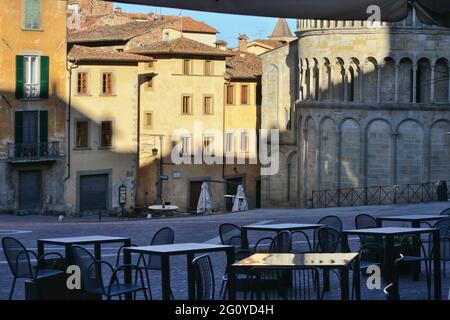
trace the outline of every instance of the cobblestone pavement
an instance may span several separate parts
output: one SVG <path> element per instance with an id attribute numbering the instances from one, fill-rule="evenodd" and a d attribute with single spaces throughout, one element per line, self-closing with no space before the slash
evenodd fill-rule
<path id="1" fill-rule="evenodd" d="M 163 226 L 171 226 L 175 229 L 175 242 L 198 242 L 219 243 L 218 232 L 219 225 L 226 222 L 234 223 L 241 226 L 253 223 L 275 223 L 288 222 L 311 223 L 328 214 L 338 215 L 344 221 L 344 229 L 354 228 L 353 220 L 355 215 L 362 213 L 366 213 L 378 216 L 386 215 L 421 214 L 436 214 L 449 207 L 450 203 L 430 203 L 426 204 L 417 204 L 340 208 L 318 209 L 264 209 L 254 210 L 243 213 L 235 213 L 207 216 L 195 216 L 121 221 L 111 218 L 98 222 L 95 217 L 69 218 L 59 224 L 56 217 L 40 216 L 0 216 L 0 237 L 9 235 L 19 238 L 29 249 L 36 250 L 36 240 L 42 238 L 70 236 L 94 235 L 126 236 L 132 238 L 133 243 L 141 245 L 148 244 L 154 233 Z M 176 257 L 171 259 L 172 289 L 176 299 L 187 299 L 186 260 L 182 257 Z M 426 283 L 422 274 L 420 281 L 413 281 L 411 276 L 402 277 L 400 281 L 401 299 L 427 299 Z M 0 299 L 7 299 L 12 278 L 2 251 L 0 257 Z M 221 277 L 224 271 L 225 259 L 225 254 L 212 254 L 217 284 L 220 288 Z M 362 280 L 363 288 L 362 299 L 386 299 L 381 290 L 367 290 L 365 284 L 364 276 Z M 331 291 L 325 294 L 325 299 L 340 299 L 339 283 L 336 276 L 331 276 Z M 151 276 L 153 298 L 160 298 L 160 275 L 154 271 Z M 102 252 L 104 260 L 115 261 L 117 246 L 113 245 L 105 245 Z M 24 288 L 23 281 L 19 281 L 16 287 L 14 299 L 24 299 Z M 443 297 L 447 298 L 450 285 L 450 274 L 443 278 Z M 251 244 L 268 233 L 250 232 L 249 236 Z M 350 238 L 350 246 L 357 251 L 360 242 L 355 238 Z"/>

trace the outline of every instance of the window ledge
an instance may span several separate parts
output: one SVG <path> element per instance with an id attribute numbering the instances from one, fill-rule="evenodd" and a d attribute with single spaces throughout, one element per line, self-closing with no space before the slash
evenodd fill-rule
<path id="1" fill-rule="evenodd" d="M 16 100 L 23 101 L 42 101 L 50 99 L 48 98 L 20 98 Z"/>
<path id="2" fill-rule="evenodd" d="M 93 95 L 91 94 L 87 94 L 78 93 L 74 94 L 74 96 L 79 97 L 90 97 Z"/>
<path id="3" fill-rule="evenodd" d="M 40 28 L 37 29 L 27 28 L 22 27 L 21 30 L 24 31 L 39 32 L 44 32 L 44 29 Z"/>
<path id="4" fill-rule="evenodd" d="M 114 146 L 110 146 L 112 147 L 98 147 L 98 150 L 109 150 L 117 148 Z"/>
<path id="5" fill-rule="evenodd" d="M 98 96 L 103 97 L 115 97 L 118 95 L 114 94 L 101 94 Z"/>
<path id="6" fill-rule="evenodd" d="M 93 149 L 89 147 L 88 147 L 77 147 L 72 149 L 75 151 L 89 151 Z"/>

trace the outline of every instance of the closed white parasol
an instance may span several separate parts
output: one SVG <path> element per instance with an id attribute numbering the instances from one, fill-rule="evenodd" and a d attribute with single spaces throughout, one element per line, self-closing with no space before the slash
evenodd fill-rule
<path id="1" fill-rule="evenodd" d="M 197 213 L 200 214 L 211 214 L 212 212 L 212 206 L 211 199 L 209 191 L 209 186 L 207 182 L 203 182 L 197 208 Z"/>
<path id="2" fill-rule="evenodd" d="M 247 199 L 245 195 L 244 189 L 242 185 L 239 185 L 237 189 L 237 192 L 234 198 L 232 212 L 244 211 L 248 211 L 248 204 Z"/>

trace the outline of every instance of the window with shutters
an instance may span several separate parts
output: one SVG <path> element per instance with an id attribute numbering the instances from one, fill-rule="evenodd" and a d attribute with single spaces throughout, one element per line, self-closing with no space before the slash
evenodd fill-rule
<path id="1" fill-rule="evenodd" d="M 48 111 L 17 111 L 15 114 L 15 133 L 14 156 L 18 158 L 36 157 L 48 155 Z"/>
<path id="2" fill-rule="evenodd" d="M 17 99 L 47 99 L 49 92 L 49 56 L 27 55 L 25 56 L 16 56 L 16 95 Z"/>
<path id="3" fill-rule="evenodd" d="M 23 6 L 22 25 L 24 30 L 41 30 L 41 0 L 22 0 Z"/>
<path id="4" fill-rule="evenodd" d="M 101 126 L 101 147 L 104 148 L 111 148 L 113 145 L 113 125 L 112 121 L 102 121 Z"/>
<path id="5" fill-rule="evenodd" d="M 192 113 L 192 96 L 190 95 L 183 95 L 182 98 L 182 115 L 191 115 Z"/>
<path id="6" fill-rule="evenodd" d="M 213 75 L 213 62 L 209 60 L 206 60 L 204 66 L 204 75 Z"/>
<path id="7" fill-rule="evenodd" d="M 86 120 L 80 120 L 76 122 L 76 148 L 80 149 L 89 147 L 88 138 L 89 137 L 88 132 L 88 121 Z"/>
<path id="8" fill-rule="evenodd" d="M 249 89 L 248 85 L 242 85 L 241 88 L 241 104 L 243 105 L 247 105 L 249 102 Z"/>
<path id="9" fill-rule="evenodd" d="M 204 96 L 203 105 L 203 114 L 206 115 L 213 115 L 213 96 Z"/>
<path id="10" fill-rule="evenodd" d="M 249 152 L 249 133 L 246 131 L 242 131 L 240 135 L 240 152 L 245 153 Z"/>
<path id="11" fill-rule="evenodd" d="M 181 149 L 180 152 L 180 156 L 183 157 L 190 156 L 191 154 L 191 137 L 189 136 L 184 136 L 182 137 L 181 138 L 180 145 Z"/>
<path id="12" fill-rule="evenodd" d="M 226 104 L 229 105 L 233 105 L 235 103 L 234 96 L 234 85 L 227 85 L 226 88 Z"/>
<path id="13" fill-rule="evenodd" d="M 144 117 L 144 128 L 148 130 L 152 130 L 153 126 L 153 113 L 151 112 L 145 112 Z"/>
<path id="14" fill-rule="evenodd" d="M 214 136 L 204 136 L 203 139 L 203 154 L 206 156 L 215 156 L 214 140 Z"/>
<path id="15" fill-rule="evenodd" d="M 77 90 L 78 94 L 88 94 L 88 73 L 86 72 L 79 72 L 78 75 Z"/>
<path id="16" fill-rule="evenodd" d="M 183 59 L 183 74 L 186 75 L 191 75 L 193 73 L 192 60 L 185 59 L 184 61 Z"/>
<path id="17" fill-rule="evenodd" d="M 234 153 L 234 147 L 235 135 L 233 131 L 227 131 L 226 133 L 225 152 L 228 153 Z"/>
<path id="18" fill-rule="evenodd" d="M 105 95 L 112 95 L 113 93 L 113 73 L 111 72 L 104 72 L 102 75 L 102 94 Z"/>
<path id="19" fill-rule="evenodd" d="M 146 87 L 144 87 L 148 90 L 153 90 L 154 86 L 154 77 L 152 76 L 148 76 L 146 80 Z"/>

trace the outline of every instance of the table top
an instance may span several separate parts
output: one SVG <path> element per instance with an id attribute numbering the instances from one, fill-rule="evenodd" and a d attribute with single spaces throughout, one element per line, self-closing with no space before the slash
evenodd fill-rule
<path id="1" fill-rule="evenodd" d="M 148 246 L 134 247 L 130 247 L 124 248 L 124 250 L 136 253 L 159 254 L 175 254 L 196 253 L 216 251 L 222 251 L 235 248 L 233 246 L 225 245 L 221 245 L 201 243 L 178 243 L 180 244 L 158 245 Z"/>
<path id="2" fill-rule="evenodd" d="M 154 206 L 150 206 L 147 208 L 151 210 L 164 211 L 174 211 L 179 209 L 179 207 L 174 205 L 165 205 L 164 207 L 161 205 L 152 205 Z"/>
<path id="3" fill-rule="evenodd" d="M 444 216 L 438 215 L 423 215 L 418 214 L 416 215 L 412 215 L 392 216 L 384 216 L 378 217 L 376 218 L 380 220 L 393 221 L 425 221 L 438 220 L 444 218 Z"/>
<path id="4" fill-rule="evenodd" d="M 354 230 L 344 230 L 343 233 L 355 235 L 403 235 L 412 234 L 429 233 L 438 230 L 433 228 L 412 228 L 390 227 L 383 227 L 381 228 L 358 229 Z"/>
<path id="5" fill-rule="evenodd" d="M 38 242 L 44 242 L 50 244 L 64 245 L 71 244 L 82 244 L 99 243 L 122 242 L 131 240 L 128 238 L 124 237 L 102 236 L 81 236 L 79 237 L 70 237 L 56 238 L 42 239 L 38 239 Z"/>
<path id="6" fill-rule="evenodd" d="M 355 259 L 358 255 L 358 253 L 316 253 L 294 254 L 276 254 L 258 253 L 233 264 L 232 267 L 276 267 L 280 268 L 285 267 L 322 267 L 326 268 L 339 267 L 345 267 Z"/>
<path id="7" fill-rule="evenodd" d="M 326 225 L 316 224 L 301 224 L 289 223 L 286 223 L 282 224 L 272 224 L 256 225 L 258 224 L 248 225 L 241 228 L 249 230 L 273 231 L 294 230 L 316 229 L 317 229 Z"/>

